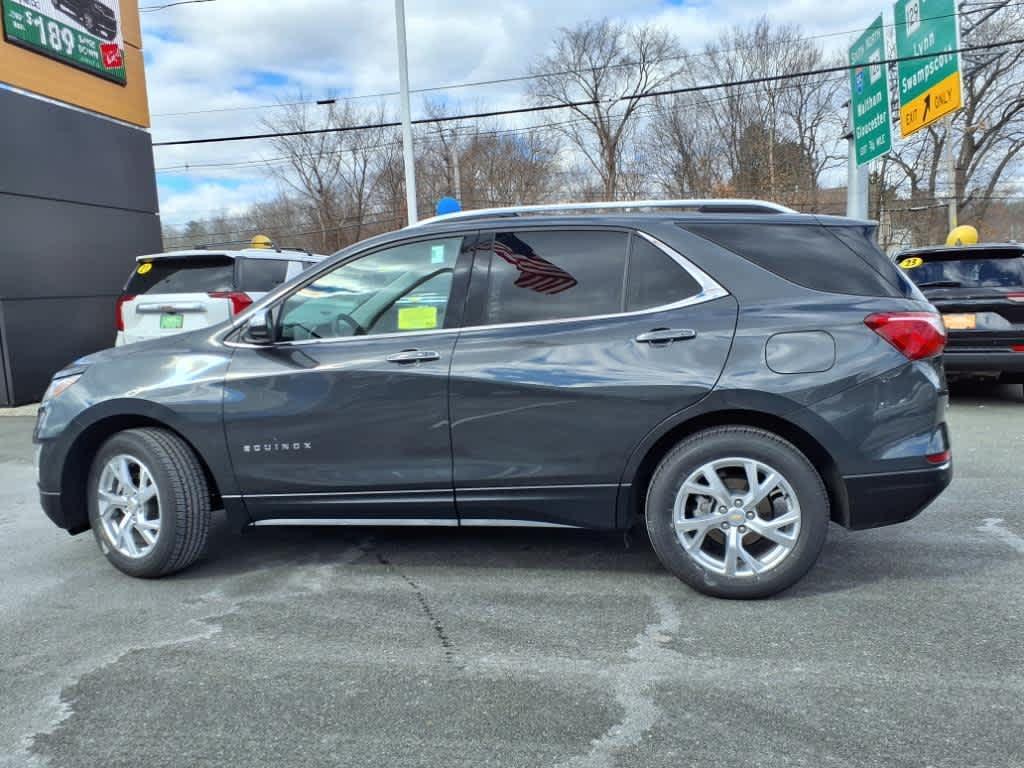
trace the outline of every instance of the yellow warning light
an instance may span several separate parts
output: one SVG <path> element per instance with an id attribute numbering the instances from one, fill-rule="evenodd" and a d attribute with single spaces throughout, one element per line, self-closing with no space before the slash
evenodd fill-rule
<path id="1" fill-rule="evenodd" d="M 947 246 L 973 245 L 979 243 L 979 234 L 977 229 L 970 225 L 962 225 L 953 229 L 949 234 L 946 241 Z"/>

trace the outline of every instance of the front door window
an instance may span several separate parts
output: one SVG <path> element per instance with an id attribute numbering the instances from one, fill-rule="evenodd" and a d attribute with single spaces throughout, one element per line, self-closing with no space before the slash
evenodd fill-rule
<path id="1" fill-rule="evenodd" d="M 340 266 L 291 295 L 281 306 L 278 338 L 282 341 L 300 341 L 434 330 L 444 328 L 455 266 L 461 250 L 463 237 L 448 237 L 409 243 L 375 252 Z"/>

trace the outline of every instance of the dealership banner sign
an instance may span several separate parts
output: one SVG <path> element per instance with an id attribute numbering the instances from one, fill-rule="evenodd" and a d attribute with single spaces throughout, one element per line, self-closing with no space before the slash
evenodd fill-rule
<path id="1" fill-rule="evenodd" d="M 120 84 L 127 83 L 119 0 L 0 0 L 5 41 L 28 49 Z"/>

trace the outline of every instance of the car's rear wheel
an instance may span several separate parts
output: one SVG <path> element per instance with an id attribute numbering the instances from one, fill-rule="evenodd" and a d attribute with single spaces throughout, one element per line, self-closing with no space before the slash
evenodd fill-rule
<path id="1" fill-rule="evenodd" d="M 761 598 L 783 591 L 804 576 L 817 559 L 824 544 L 829 520 L 829 500 L 822 479 L 807 457 L 791 443 L 766 430 L 741 426 L 726 426 L 702 431 L 681 442 L 661 460 L 650 482 L 646 504 L 646 523 L 653 547 L 667 569 L 695 589 L 713 596 L 731 598 Z"/>
<path id="2" fill-rule="evenodd" d="M 166 429 L 145 428 L 121 432 L 108 439 L 95 457 L 88 481 L 89 516 L 93 531 L 102 552 L 113 565 L 126 574 L 146 578 L 160 577 L 186 568 L 198 559 L 205 550 L 210 524 L 210 494 L 204 472 L 194 452 L 181 438 Z"/>

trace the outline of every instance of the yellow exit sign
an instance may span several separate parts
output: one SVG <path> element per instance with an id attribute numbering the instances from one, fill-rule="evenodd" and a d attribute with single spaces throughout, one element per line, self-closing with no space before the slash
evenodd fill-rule
<path id="1" fill-rule="evenodd" d="M 960 72 L 956 71 L 910 101 L 902 105 L 900 111 L 901 133 L 904 138 L 963 106 Z"/>

